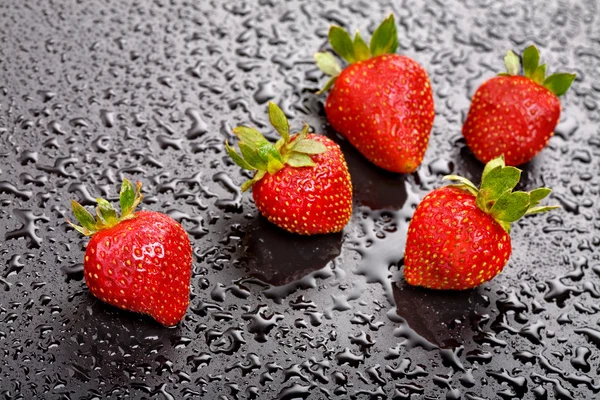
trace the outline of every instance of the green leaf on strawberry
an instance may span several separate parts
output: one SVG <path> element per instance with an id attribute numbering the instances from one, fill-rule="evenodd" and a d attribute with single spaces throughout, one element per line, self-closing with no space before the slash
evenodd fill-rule
<path id="1" fill-rule="evenodd" d="M 289 124 L 287 118 L 281 109 L 271 102 L 269 105 L 269 118 L 272 125 L 277 131 L 281 136 L 284 141 L 289 141 Z"/>
<path id="2" fill-rule="evenodd" d="M 354 53 L 354 57 L 356 61 L 363 61 L 368 59 L 372 56 L 369 48 L 365 41 L 362 38 L 358 30 L 357 29 L 354 39 L 353 43 Z"/>
<path id="3" fill-rule="evenodd" d="M 509 50 L 506 55 L 504 59 L 507 70 L 508 75 L 518 75 L 520 66 L 519 58 L 518 57 L 515 53 L 510 50 Z"/>
<path id="4" fill-rule="evenodd" d="M 86 236 L 91 236 L 101 230 L 111 228 L 123 221 L 130 219 L 135 218 L 134 213 L 135 209 L 143 199 L 141 191 L 141 182 L 137 182 L 135 189 L 129 180 L 124 179 L 121 187 L 120 196 L 121 215 L 120 216 L 109 201 L 97 197 L 96 218 L 80 204 L 73 200 L 71 201 L 72 211 L 76 219 L 82 225 L 77 225 L 72 223 L 67 219 L 68 224 L 76 230 Z"/>
<path id="5" fill-rule="evenodd" d="M 350 64 L 367 60 L 374 57 L 385 54 L 392 54 L 396 52 L 398 45 L 398 35 L 394 15 L 390 14 L 375 30 L 368 45 L 357 30 L 353 40 L 347 31 L 338 26 L 332 26 L 329 31 L 328 36 L 329 42 L 334 52 L 340 57 Z M 331 77 L 323 88 L 316 93 L 320 94 L 323 93 L 331 88 L 342 69 L 338 62 L 332 54 L 327 52 L 315 53 L 314 58 L 317 66 L 322 72 Z"/>
<path id="6" fill-rule="evenodd" d="M 545 87 L 551 91 L 557 96 L 561 96 L 567 92 L 575 78 L 576 78 L 576 74 L 562 73 L 556 73 L 551 75 L 544 80 L 543 85 Z"/>
<path id="7" fill-rule="evenodd" d="M 503 156 L 490 160 L 486 165 L 483 172 L 481 185 L 479 189 L 468 179 L 454 175 L 445 176 L 444 179 L 459 182 L 450 186 L 462 189 L 476 197 L 476 204 L 480 209 L 494 218 L 506 231 L 510 233 L 510 223 L 517 221 L 525 215 L 546 212 L 559 207 L 557 206 L 538 206 L 539 202 L 550 194 L 551 189 L 545 188 L 538 188 L 528 192 L 518 191 L 512 192 L 520 180 L 521 172 L 518 168 L 505 165 Z"/>
<path id="8" fill-rule="evenodd" d="M 355 61 L 354 54 L 354 45 L 352 40 L 350 36 L 347 31 L 342 28 L 338 26 L 332 26 L 329 31 L 328 38 L 333 50 L 342 58 L 349 63 L 353 63 Z"/>
<path id="9" fill-rule="evenodd" d="M 341 73 L 342 69 L 339 63 L 333 54 L 326 52 L 319 52 L 321 53 L 316 53 L 314 57 L 318 67 L 322 71 L 327 75 L 334 77 L 338 76 Z"/>
<path id="10" fill-rule="evenodd" d="M 307 139 L 309 127 L 306 123 L 300 133 L 291 134 L 288 121 L 284 113 L 276 104 L 271 102 L 269 106 L 269 116 L 271 124 L 282 137 L 275 144 L 271 143 L 256 129 L 247 127 L 238 127 L 233 130 L 239 140 L 238 145 L 241 155 L 226 141 L 225 146 L 228 154 L 237 165 L 246 170 L 257 170 L 255 176 L 241 185 L 242 191 L 246 191 L 267 174 L 274 175 L 286 165 L 296 168 L 305 167 L 313 167 L 315 163 L 310 156 L 324 153 L 328 150 L 325 145 L 316 140 Z"/>
<path id="11" fill-rule="evenodd" d="M 567 92 L 576 77 L 576 74 L 566 73 L 556 73 L 546 77 L 546 64 L 539 65 L 540 57 L 539 52 L 535 45 L 531 45 L 524 50 L 522 57 L 523 75 L 536 83 L 545 87 L 557 96 L 561 96 Z M 507 70 L 507 73 L 500 73 L 501 76 L 514 76 L 519 75 L 521 64 L 518 56 L 509 49 L 504 59 Z"/>
<path id="12" fill-rule="evenodd" d="M 540 57 L 539 52 L 536 47 L 533 45 L 526 48 L 523 53 L 523 67 L 524 73 L 526 77 L 531 78 L 535 72 L 539 64 Z"/>
<path id="13" fill-rule="evenodd" d="M 375 31 L 370 41 L 370 50 L 373 57 L 383 54 L 392 54 L 396 52 L 398 45 L 398 38 L 394 15 L 390 14 L 378 27 Z"/>

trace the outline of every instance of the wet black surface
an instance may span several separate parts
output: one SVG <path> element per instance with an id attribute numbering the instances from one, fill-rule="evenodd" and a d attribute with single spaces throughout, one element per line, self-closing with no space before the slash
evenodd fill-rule
<path id="1" fill-rule="evenodd" d="M 600 11 L 596 1 L 526 1 L 376 2 L 339 0 L 335 2 L 235 1 L 139 1 L 128 7 L 116 2 L 39 1 L 0 2 L 0 325 L 0 395 L 3 399 L 184 398 L 254 399 L 337 398 L 591 399 L 600 397 L 600 292 L 599 129 Z M 452 172 L 477 180 L 482 168 L 465 147 L 459 131 L 476 86 L 501 69 L 505 48 L 521 50 L 534 41 L 551 70 L 577 71 L 578 79 L 562 101 L 564 109 L 559 127 L 548 148 L 524 168 L 523 189 L 546 185 L 554 189 L 550 201 L 562 204 L 562 210 L 522 220 L 513 227 L 513 255 L 502 275 L 474 290 L 463 293 L 430 292 L 405 286 L 401 268 L 407 223 L 420 197 L 439 184 L 442 175 Z M 312 94 L 324 82 L 311 60 L 313 52 L 324 47 L 331 22 L 368 32 L 392 10 L 400 23 L 400 52 L 416 58 L 431 75 L 437 114 L 425 161 L 413 176 L 392 175 L 374 168 L 330 130 L 323 115 L 323 98 Z M 70 197 L 90 206 L 97 195 L 114 199 L 122 177 L 143 181 L 146 195 L 143 208 L 164 211 L 183 223 L 192 240 L 195 256 L 191 306 L 183 323 L 169 330 L 147 318 L 118 310 L 94 299 L 86 289 L 81 270 L 85 241 L 63 223 Z M 278 101 L 298 130 L 304 122 L 340 141 L 349 162 L 356 193 L 353 219 L 343 234 L 309 239 L 282 233 L 258 217 L 250 196 L 235 189 L 246 177 L 227 159 L 222 144 L 237 123 L 266 126 L 266 101 Z"/>

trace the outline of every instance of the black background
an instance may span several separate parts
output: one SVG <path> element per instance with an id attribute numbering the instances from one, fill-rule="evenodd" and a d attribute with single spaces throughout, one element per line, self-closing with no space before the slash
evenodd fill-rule
<path id="1" fill-rule="evenodd" d="M 247 399 L 341 398 L 590 399 L 600 396 L 599 363 L 600 234 L 599 187 L 600 10 L 596 1 L 396 1 L 167 1 L 48 1 L 4 1 L 0 5 L 0 361 L 0 397 L 8 399 L 176 398 Z M 502 59 L 508 47 L 519 52 L 532 43 L 537 44 L 550 71 L 575 71 L 579 76 L 562 102 L 561 121 L 548 147 L 523 170 L 522 190 L 545 185 L 555 190 L 547 202 L 562 205 L 560 211 L 521 220 L 512 227 L 513 254 L 502 275 L 477 289 L 460 293 L 433 292 L 406 287 L 401 270 L 407 223 L 419 199 L 441 183 L 442 175 L 455 172 L 478 182 L 482 167 L 466 149 L 460 131 L 472 95 L 480 83 L 503 69 Z M 370 165 L 329 128 L 323 110 L 324 97 L 313 94 L 325 81 L 314 65 L 311 54 L 326 47 L 326 32 L 332 22 L 368 35 L 389 12 L 395 12 L 399 27 L 400 52 L 415 58 L 428 71 L 434 89 L 436 118 L 425 160 L 416 173 L 406 176 L 389 174 Z M 145 196 L 143 208 L 165 212 L 182 223 L 192 238 L 195 256 L 190 309 L 182 323 L 168 330 L 150 319 L 107 306 L 89 295 L 81 270 L 86 240 L 65 226 L 71 197 L 89 206 L 98 195 L 116 201 L 121 178 L 143 181 Z M 266 112 L 269 99 L 281 105 L 296 130 L 305 122 L 340 143 L 349 163 L 355 189 L 354 218 L 342 234 L 304 238 L 282 232 L 259 217 L 249 195 L 236 189 L 246 178 L 227 158 L 222 144 L 237 124 L 252 124 L 272 136 Z"/>

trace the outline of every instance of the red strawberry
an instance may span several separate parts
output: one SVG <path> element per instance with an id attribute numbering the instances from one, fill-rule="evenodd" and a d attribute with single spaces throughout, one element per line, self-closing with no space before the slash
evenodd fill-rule
<path id="1" fill-rule="evenodd" d="M 241 185 L 244 191 L 253 186 L 253 198 L 260 212 L 270 221 L 278 226 L 291 232 L 310 235 L 315 234 L 338 232 L 348 223 L 352 212 L 352 186 L 346 162 L 338 145 L 326 137 L 308 133 L 308 125 L 298 134 L 290 135 L 288 122 L 283 112 L 273 103 L 269 103 L 269 120 L 282 137 L 275 145 L 267 141 L 263 135 L 253 128 L 241 126 L 234 129 L 234 133 L 238 136 L 241 156 L 226 142 L 227 151 L 237 165 L 245 169 L 256 171 L 254 178 Z"/>
<path id="2" fill-rule="evenodd" d="M 504 155 L 506 164 L 515 166 L 528 162 L 546 146 L 559 120 L 561 107 L 558 97 L 566 92 L 575 78 L 576 74 L 556 73 L 546 78 L 546 64 L 539 65 L 539 54 L 536 46 L 530 46 L 524 51 L 523 58 L 524 76 L 518 76 L 520 66 L 519 57 L 509 50 L 505 58 L 508 73 L 489 79 L 480 86 L 473 97 L 469 112 L 462 130 L 468 146 L 479 160 L 485 163 L 498 156 Z"/>
<path id="3" fill-rule="evenodd" d="M 516 168 L 505 166 L 503 158 L 499 157 L 489 162 L 484 169 L 480 190 L 466 179 L 458 176 L 448 176 L 444 179 L 458 180 L 459 184 L 438 188 L 429 193 L 418 206 L 410 223 L 408 232 L 404 263 L 404 274 L 408 284 L 435 289 L 462 290 L 472 288 L 493 278 L 503 269 L 511 254 L 510 223 L 515 221 L 526 215 L 545 212 L 557 206 L 538 206 L 538 203 L 550 193 L 550 189 L 538 188 L 530 192 L 512 191 L 519 181 L 521 171 Z"/>
<path id="4" fill-rule="evenodd" d="M 397 33 L 393 15 L 389 15 L 375 31 L 368 47 L 357 31 L 353 41 L 347 32 L 340 27 L 332 26 L 329 31 L 329 40 L 333 50 L 350 64 L 344 71 L 331 53 L 316 53 L 315 58 L 317 65 L 323 72 L 332 77 L 320 93 L 333 86 L 324 106 L 329 121 L 333 128 L 340 133 L 370 161 L 381 168 L 394 172 L 410 173 L 420 165 L 426 150 L 435 115 L 432 91 L 426 71 L 414 60 L 405 56 L 394 54 L 398 45 Z"/>
<path id="5" fill-rule="evenodd" d="M 133 212 L 142 199 L 141 183 L 137 183 L 135 190 L 130 182 L 125 179 L 121 187 L 120 200 L 122 214 L 119 218 L 116 211 L 109 202 L 99 197 L 96 220 L 80 203 L 72 201 L 73 213 L 82 226 L 78 226 L 68 222 L 71 226 L 84 235 L 92 237 L 87 246 L 84 264 L 84 276 L 91 293 L 102 301 L 124 309 L 149 315 L 164 326 L 176 325 L 184 316 L 188 307 L 192 259 L 192 251 L 189 239 L 181 225 L 166 215 L 158 212 L 145 211 Z"/>

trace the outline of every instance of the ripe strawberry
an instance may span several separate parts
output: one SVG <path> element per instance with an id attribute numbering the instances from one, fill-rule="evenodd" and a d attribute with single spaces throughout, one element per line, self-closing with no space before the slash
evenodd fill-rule
<path id="1" fill-rule="evenodd" d="M 394 172 L 410 173 L 420 165 L 426 150 L 435 115 L 432 91 L 426 71 L 413 59 L 395 53 L 398 43 L 394 16 L 390 15 L 375 31 L 368 47 L 357 31 L 353 40 L 345 30 L 333 25 L 329 31 L 329 40 L 333 50 L 350 64 L 344 71 L 331 53 L 315 53 L 316 65 L 326 74 L 332 77 L 320 93 L 332 88 L 325 105 L 325 111 L 332 127 L 340 133 L 370 161 L 381 168 Z"/>
<path id="2" fill-rule="evenodd" d="M 557 73 L 546 78 L 546 64 L 539 65 L 539 54 L 536 46 L 531 46 L 524 50 L 523 59 L 524 76 L 518 76 L 520 65 L 518 56 L 509 50 L 504 60 L 508 71 L 486 81 L 477 90 L 473 98 L 467 118 L 463 126 L 462 132 L 470 149 L 479 160 L 485 163 L 498 156 L 504 155 L 506 164 L 515 166 L 528 162 L 544 148 L 553 134 L 560 117 L 560 102 L 558 97 L 566 93 L 576 76 L 575 74 Z"/>
<path id="3" fill-rule="evenodd" d="M 514 167 L 506 167 L 503 158 L 499 157 L 489 162 L 483 171 L 481 188 L 477 189 L 474 184 L 464 178 L 452 175 L 444 178 L 457 181 L 461 183 L 436 189 L 429 193 L 418 206 L 410 223 L 408 232 L 404 263 L 404 274 L 408 284 L 435 289 L 443 289 L 460 290 L 472 288 L 491 279 L 501 271 L 511 255 L 510 224 L 526 215 L 545 212 L 558 207 L 554 206 L 538 206 L 539 202 L 552 191 L 546 188 L 538 188 L 528 193 L 520 191 L 512 192 L 519 180 L 521 171 Z"/>
<path id="4" fill-rule="evenodd" d="M 175 325 L 184 317 L 189 304 L 189 294 L 192 259 L 192 251 L 189 239 L 181 225 L 166 215 L 158 212 L 145 211 L 133 212 L 142 199 L 140 181 L 134 189 L 129 180 L 123 179 L 120 196 L 121 216 L 117 217 L 117 212 L 108 201 L 98 198 L 97 215 L 96 219 L 79 203 L 72 201 L 73 213 L 82 226 L 77 226 L 68 221 L 73 228 L 87 236 L 92 236 L 85 253 L 84 274 L 86 282 L 92 294 L 101 300 L 114 306 L 148 315 L 165 326 Z"/>
<path id="5" fill-rule="evenodd" d="M 346 162 L 338 145 L 326 137 L 308 133 L 308 124 L 298 134 L 290 135 L 288 121 L 281 109 L 271 102 L 269 108 L 270 121 L 282 138 L 274 145 L 266 140 L 262 134 L 253 128 L 241 126 L 234 129 L 234 133 L 238 136 L 241 156 L 226 142 L 227 151 L 235 163 L 244 169 L 256 171 L 254 177 L 242 185 L 243 192 L 253 186 L 253 198 L 260 212 L 270 221 L 278 226 L 291 232 L 309 235 L 316 234 L 338 232 L 348 223 L 352 212 L 352 186 Z"/>

